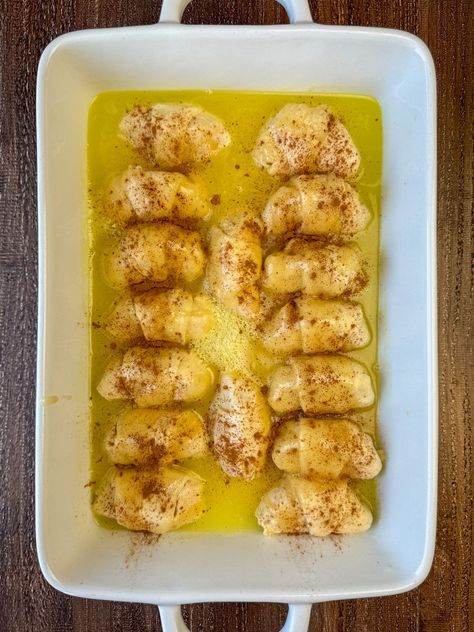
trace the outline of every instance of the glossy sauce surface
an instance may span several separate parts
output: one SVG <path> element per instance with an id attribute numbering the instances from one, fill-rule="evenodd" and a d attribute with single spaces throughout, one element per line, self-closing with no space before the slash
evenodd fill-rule
<path id="1" fill-rule="evenodd" d="M 133 164 L 153 168 L 127 145 L 119 135 L 119 122 L 127 110 L 134 106 L 164 102 L 197 104 L 221 118 L 232 136 L 232 144 L 207 163 L 192 170 L 205 183 L 213 214 L 202 230 L 204 241 L 211 224 L 246 207 L 260 213 L 268 198 L 281 183 L 255 166 L 250 155 L 262 124 L 286 103 L 303 102 L 309 105 L 327 104 L 340 117 L 350 133 L 361 155 L 361 168 L 354 185 L 373 216 L 368 227 L 353 240 L 360 245 L 366 259 L 369 283 L 366 289 L 354 299 L 362 304 L 372 332 L 371 342 L 366 348 L 348 353 L 366 365 L 378 391 L 377 343 L 378 269 L 381 171 L 382 167 L 382 124 L 380 106 L 370 97 L 350 95 L 178 91 L 105 92 L 97 96 L 90 107 L 88 135 L 89 211 L 90 223 L 91 381 L 91 481 L 98 481 L 110 464 L 102 448 L 104 436 L 118 412 L 130 404 L 121 401 L 109 402 L 99 397 L 96 388 L 108 359 L 121 348 L 101 327 L 119 293 L 105 284 L 102 268 L 101 254 L 117 236 L 117 230 L 102 216 L 102 197 L 112 177 Z M 258 530 L 254 512 L 261 497 L 281 476 L 269 458 L 266 472 L 257 480 L 246 482 L 228 478 L 223 474 L 215 460 L 209 457 L 184 463 L 206 478 L 209 509 L 202 519 L 185 529 L 213 531 Z M 214 327 L 208 335 L 194 345 L 196 352 L 217 370 L 239 370 L 251 376 L 263 385 L 271 371 L 281 360 L 266 352 L 248 323 L 216 306 Z M 361 423 L 364 429 L 376 436 L 376 405 L 369 410 L 347 416 Z M 375 480 L 356 484 L 375 512 L 376 507 Z M 116 522 L 97 517 L 101 525 L 117 528 Z M 202 402 L 197 408 L 204 416 L 209 402 Z M 200 290 L 199 282 L 191 289 Z"/>

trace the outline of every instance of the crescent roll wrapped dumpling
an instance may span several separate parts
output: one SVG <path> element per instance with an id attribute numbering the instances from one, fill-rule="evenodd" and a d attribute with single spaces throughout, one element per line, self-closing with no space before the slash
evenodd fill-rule
<path id="1" fill-rule="evenodd" d="M 252 154 L 256 164 L 265 169 L 271 176 L 288 177 L 299 174 L 332 173 L 344 178 L 354 178 L 360 166 L 360 155 L 349 133 L 341 121 L 324 105 L 313 107 L 303 104 L 287 104 L 263 126 Z"/>
<path id="2" fill-rule="evenodd" d="M 370 436 L 361 430 L 357 423 L 344 419 L 336 419 L 328 420 L 303 418 L 297 421 L 288 421 L 280 426 L 273 445 L 272 458 L 276 466 L 285 472 L 311 478 L 337 479 L 343 476 L 357 479 L 372 479 L 380 472 L 382 465 L 379 455 Z"/>
<path id="3" fill-rule="evenodd" d="M 282 478 L 279 485 L 270 490 L 262 499 L 256 511 L 256 517 L 265 535 L 286 534 L 309 534 L 313 536 L 326 536 L 330 534 L 347 534 L 367 531 L 372 523 L 372 512 L 358 497 L 346 480 L 311 480 L 287 475 Z"/>
<path id="4" fill-rule="evenodd" d="M 99 485 L 93 507 L 97 513 L 108 518 L 116 519 L 117 523 L 131 530 L 144 531 L 161 534 L 174 530 L 196 521 L 201 518 L 206 508 L 204 498 L 205 480 L 192 471 L 178 466 L 170 466 L 155 470 L 111 467 L 107 472 Z"/>
<path id="5" fill-rule="evenodd" d="M 179 221 L 199 220 L 204 218 L 210 213 L 203 186 L 196 181 L 176 172 L 146 171 L 140 166 L 130 166 L 126 171 L 115 178 L 109 186 L 104 202 L 105 210 L 112 219 L 122 223 L 127 223 L 133 220 L 146 222 L 162 220 Z"/>
<path id="6" fill-rule="evenodd" d="M 347 235 L 354 235 L 366 227 L 370 219 L 370 214 L 366 206 L 361 202 L 355 189 L 343 179 L 332 175 L 301 176 L 293 178 L 286 184 L 278 189 L 270 198 L 262 213 L 262 217 L 266 232 L 270 236 L 278 236 L 296 232 L 303 235 L 324 235 L 328 234 Z"/>
<path id="7" fill-rule="evenodd" d="M 106 326 L 109 333 L 118 339 L 125 341 L 135 340 L 142 337 L 150 341 L 164 341 L 183 345 L 206 334 L 212 326 L 213 320 L 212 305 L 209 298 L 202 294 L 194 295 L 187 291 L 180 288 L 176 288 L 165 291 L 154 289 L 135 296 L 127 296 L 117 302 Z"/>
<path id="8" fill-rule="evenodd" d="M 120 124 L 120 131 L 127 142 L 144 156 L 151 163 L 165 170 L 173 169 L 193 163 L 199 163 L 209 159 L 231 143 L 231 138 L 222 121 L 217 117 L 197 106 L 185 104 L 158 103 L 152 106 L 136 106 L 125 115 Z"/>
<path id="9" fill-rule="evenodd" d="M 132 347 L 121 356 L 116 357 L 108 364 L 97 388 L 99 393 L 107 400 L 122 399 L 133 399 L 139 408 L 156 407 L 176 402 L 188 403 L 197 401 L 209 394 L 214 382 L 213 372 L 194 352 L 179 348 L 152 348 Z"/>
<path id="10" fill-rule="evenodd" d="M 333 355 L 314 356 L 296 356 L 289 359 L 287 364 L 277 369 L 271 377 L 268 394 L 268 401 L 273 410 L 279 414 L 284 414 L 301 410 L 307 414 L 343 414 L 350 410 L 366 408 L 372 405 L 376 399 L 370 375 L 362 364 L 345 356 Z"/>
<path id="11" fill-rule="evenodd" d="M 322 300 L 307 296 L 302 296 L 288 302 L 265 324 L 263 331 L 263 341 L 267 349 L 275 353 L 284 354 L 346 351 L 363 347 L 370 342 L 370 334 L 361 305 L 347 301 L 329 300 Z"/>
<path id="12" fill-rule="evenodd" d="M 121 414 L 113 425 L 105 440 L 105 449 L 110 459 L 114 464 L 143 466 L 155 464 L 159 462 L 180 460 L 195 457 L 202 457 L 207 453 L 208 439 L 202 418 L 198 413 L 192 410 L 182 410 L 132 409 Z"/>
<path id="13" fill-rule="evenodd" d="M 223 374 L 221 378 L 219 388 L 209 410 L 208 416 L 212 435 L 215 455 L 223 471 L 230 476 L 250 480 L 264 470 L 269 443 L 271 425 L 270 410 L 258 386 L 250 380 L 239 375 Z"/>
<path id="14" fill-rule="evenodd" d="M 205 258 L 199 233 L 187 230 L 170 223 L 158 224 L 136 224 L 125 229 L 123 237 L 119 242 L 105 257 L 104 261 L 106 277 L 111 286 L 119 289 L 146 281 L 158 283 L 182 281 L 188 283 L 193 281 L 203 274 Z"/>
<path id="15" fill-rule="evenodd" d="M 245 318 L 253 318 L 258 316 L 260 308 L 259 290 L 257 284 L 261 276 L 262 254 L 260 239 L 263 229 L 261 219 L 245 212 L 239 215 L 225 219 L 219 226 L 212 227 L 210 234 L 209 257 L 207 268 L 207 278 L 210 290 L 214 297 L 227 308 L 236 312 Z"/>
<path id="16" fill-rule="evenodd" d="M 358 247 L 351 244 L 340 246 L 313 241 L 309 241 L 299 238 L 294 238 L 288 242 L 284 249 L 267 256 L 264 263 L 264 273 L 262 281 L 265 289 L 273 293 L 288 293 L 301 292 L 309 295 L 327 299 L 353 295 L 360 291 L 367 284 L 367 278 L 364 271 L 362 254 Z"/>

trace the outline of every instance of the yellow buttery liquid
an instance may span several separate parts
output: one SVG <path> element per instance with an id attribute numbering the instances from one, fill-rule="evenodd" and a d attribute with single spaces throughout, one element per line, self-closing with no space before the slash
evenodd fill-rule
<path id="1" fill-rule="evenodd" d="M 196 167 L 193 172 L 202 179 L 211 198 L 220 203 L 211 205 L 213 212 L 211 220 L 203 228 L 204 240 L 210 225 L 243 208 L 250 208 L 259 214 L 271 193 L 279 186 L 279 182 L 255 166 L 251 157 L 251 151 L 263 123 L 286 103 L 303 102 L 309 105 L 326 104 L 344 121 L 361 155 L 361 168 L 355 187 L 373 215 L 367 229 L 355 239 L 365 254 L 370 283 L 357 300 L 362 303 L 372 331 L 372 339 L 368 347 L 348 354 L 367 365 L 377 390 L 377 308 L 380 189 L 382 158 L 382 122 L 379 104 L 370 97 L 349 95 L 179 91 L 123 91 L 103 93 L 97 96 L 90 107 L 88 134 L 88 157 L 90 224 L 91 312 L 91 480 L 98 481 L 110 465 L 102 447 L 104 436 L 118 412 L 128 405 L 123 402 L 107 402 L 98 395 L 96 387 L 107 362 L 119 347 L 100 326 L 119 294 L 104 282 L 100 256 L 117 234 L 101 214 L 101 199 L 111 178 L 133 164 L 151 168 L 138 154 L 128 147 L 119 134 L 118 125 L 126 111 L 135 105 L 162 102 L 181 102 L 199 105 L 222 119 L 234 141 L 208 164 Z M 260 478 L 250 482 L 231 479 L 224 475 L 213 458 L 209 457 L 184 463 L 206 479 L 209 508 L 201 520 L 185 529 L 213 531 L 241 531 L 259 529 L 254 514 L 261 497 L 281 476 L 269 459 L 266 470 Z M 247 324 L 234 315 L 216 307 L 216 324 L 209 335 L 195 344 L 195 351 L 217 370 L 246 372 L 263 385 L 278 359 L 267 354 Z M 376 406 L 370 409 L 350 416 L 360 422 L 367 431 L 376 436 Z M 362 494 L 375 510 L 375 481 L 358 483 Z M 98 517 L 99 523 L 109 527 L 116 526 L 114 522 Z M 209 402 L 202 402 L 198 409 L 204 415 Z"/>

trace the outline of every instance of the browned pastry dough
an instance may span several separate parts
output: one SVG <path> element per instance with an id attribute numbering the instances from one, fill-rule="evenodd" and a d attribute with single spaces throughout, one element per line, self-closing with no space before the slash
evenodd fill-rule
<path id="1" fill-rule="evenodd" d="M 120 469 L 113 467 L 108 470 L 99 485 L 93 507 L 98 514 L 114 519 L 121 525 L 131 530 L 144 531 L 161 534 L 174 530 L 200 519 L 205 510 L 204 495 L 205 481 L 194 472 L 177 466 L 167 466 L 157 470 L 138 469 L 132 468 Z"/>
<path id="2" fill-rule="evenodd" d="M 355 189 L 341 178 L 333 175 L 314 175 L 294 177 L 272 195 L 262 213 L 262 217 L 267 235 L 272 236 L 277 236 L 294 233 L 305 235 L 325 235 L 329 234 L 346 235 L 354 235 L 366 227 L 370 219 L 370 214 L 366 206 L 362 204 Z"/>
<path id="3" fill-rule="evenodd" d="M 209 394 L 214 382 L 214 374 L 194 352 L 179 348 L 152 348 L 132 347 L 122 355 L 115 358 L 109 363 L 97 388 L 99 393 L 107 400 L 122 399 L 133 399 L 139 407 L 145 408 L 165 405 L 175 402 L 195 402 Z"/>
<path id="4" fill-rule="evenodd" d="M 151 163 L 165 170 L 173 169 L 194 163 L 204 162 L 209 159 L 231 143 L 231 138 L 222 121 L 217 117 L 197 106 L 185 104 L 158 103 L 152 106 L 138 106 L 132 109 L 125 115 L 120 124 L 120 131 L 127 142 L 144 156 Z"/>
<path id="5" fill-rule="evenodd" d="M 204 456 L 208 451 L 208 438 L 201 415 L 192 410 L 161 410 L 149 408 L 145 409 L 138 408 L 129 410 L 119 415 L 106 437 L 105 444 L 105 449 L 110 459 L 114 464 L 142 466 Z"/>
<path id="6" fill-rule="evenodd" d="M 370 376 L 363 365 L 345 356 L 333 355 L 310 355 L 308 356 L 296 356 L 289 359 L 287 364 L 277 369 L 271 377 L 268 395 L 268 402 L 275 412 L 282 414 L 290 413 L 300 410 L 307 414 L 342 414 L 354 409 L 361 409 L 371 406 L 375 400 L 375 395 Z"/>
<path id="7" fill-rule="evenodd" d="M 357 246 L 349 244 L 341 246 L 306 240 L 301 238 L 294 238 L 288 242 L 284 249 L 267 256 L 264 263 L 264 273 L 262 281 L 265 289 L 272 293 L 289 293 L 300 292 L 313 296 L 327 299 L 354 295 L 367 284 L 367 278 L 364 271 L 362 254 Z"/>
<path id="8" fill-rule="evenodd" d="M 236 312 L 245 318 L 254 318 L 259 315 L 260 307 L 259 290 L 257 284 L 261 276 L 262 254 L 260 239 L 263 229 L 261 219 L 254 216 L 247 211 L 239 215 L 225 219 L 219 226 L 212 227 L 210 234 L 209 257 L 207 268 L 207 279 L 212 294 L 223 306 Z"/>
<path id="9" fill-rule="evenodd" d="M 367 531 L 372 523 L 372 514 L 369 508 L 361 502 L 346 480 L 309 480 L 286 474 L 281 480 L 279 485 L 270 490 L 262 499 L 256 511 L 256 517 L 265 535 L 285 534 L 309 534 L 315 536 L 326 536 L 330 534 L 346 534 Z"/>
<path id="10" fill-rule="evenodd" d="M 145 222 L 162 220 L 177 221 L 203 220 L 209 213 L 209 209 L 204 188 L 197 180 L 176 172 L 146 171 L 140 166 L 130 166 L 125 172 L 114 178 L 108 187 L 104 202 L 104 208 L 110 217 L 120 223 L 127 223 L 134 220 Z"/>
<path id="11" fill-rule="evenodd" d="M 115 304 L 113 311 L 108 319 L 106 327 L 110 334 L 116 338 L 125 341 L 135 340 L 142 337 L 150 341 L 164 341 L 179 344 L 186 344 L 190 341 L 205 335 L 211 327 L 213 322 L 212 307 L 210 300 L 207 296 L 202 294 L 194 295 L 187 291 L 179 288 L 164 291 L 153 289 L 135 296 L 128 296 L 121 299 Z"/>
<path id="12" fill-rule="evenodd" d="M 296 421 L 285 422 L 279 428 L 273 445 L 272 458 L 278 468 L 290 474 L 299 474 L 305 477 L 332 479 L 347 477 L 358 479 L 371 479 L 378 475 L 382 466 L 381 460 L 370 436 L 362 431 L 356 423 L 346 419 L 320 419 L 302 418 Z"/>
<path id="13" fill-rule="evenodd" d="M 360 155 L 343 123 L 324 105 L 313 107 L 303 104 L 290 104 L 286 105 L 272 118 L 262 128 L 253 151 L 253 158 L 257 165 L 264 168 L 271 176 L 289 177 L 300 174 L 332 173 L 344 178 L 351 178 L 356 175 L 360 165 Z"/>
<path id="14" fill-rule="evenodd" d="M 270 351 L 281 354 L 334 352 L 339 351 L 347 351 L 365 346 L 370 340 L 370 334 L 361 305 L 347 301 L 333 300 L 323 300 L 307 296 L 303 296 L 287 302 L 263 327 L 263 340 L 265 345 Z"/>
<path id="15" fill-rule="evenodd" d="M 271 424 L 270 410 L 258 386 L 250 380 L 239 375 L 223 374 L 215 397 L 210 407 L 208 415 L 213 438 L 214 452 L 223 471 L 230 476 L 250 480 L 254 478 L 264 469 L 269 444 Z"/>
<path id="16" fill-rule="evenodd" d="M 192 282 L 204 273 L 205 257 L 202 247 L 199 233 L 187 230 L 170 223 L 160 223 L 158 224 L 136 224 L 125 229 L 123 237 L 113 249 L 105 255 L 104 262 L 106 278 L 112 287 L 121 288 L 147 281 L 158 283 L 171 282 Z"/>

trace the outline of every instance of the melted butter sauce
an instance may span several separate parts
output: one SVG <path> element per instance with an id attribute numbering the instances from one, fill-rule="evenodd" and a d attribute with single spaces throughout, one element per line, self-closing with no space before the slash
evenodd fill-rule
<path id="1" fill-rule="evenodd" d="M 117 236 L 117 230 L 102 215 L 101 199 L 111 178 L 135 163 L 149 169 L 153 167 L 123 142 L 118 130 L 120 120 L 130 107 L 161 102 L 179 102 L 196 104 L 221 118 L 232 136 L 233 143 L 207 164 L 195 168 L 192 173 L 205 182 L 213 216 L 202 229 L 204 240 L 210 225 L 247 207 L 259 214 L 270 195 L 281 184 L 253 164 L 251 152 L 262 124 L 286 103 L 303 102 L 309 105 L 326 104 L 340 117 L 348 129 L 361 155 L 361 167 L 355 186 L 373 216 L 370 225 L 355 239 L 366 257 L 369 285 L 355 300 L 362 304 L 372 332 L 372 340 L 366 348 L 348 354 L 366 365 L 378 391 L 377 342 L 377 305 L 381 170 L 382 166 L 382 123 L 380 107 L 372 97 L 354 95 L 257 93 L 185 91 L 122 91 L 98 94 L 90 107 L 88 134 L 91 338 L 91 480 L 98 481 L 110 465 L 102 446 L 105 434 L 118 413 L 131 405 L 122 401 L 107 402 L 98 395 L 96 387 L 110 357 L 121 348 L 100 326 L 119 294 L 104 282 L 101 255 Z M 269 457 L 266 471 L 256 480 L 248 482 L 227 478 L 211 456 L 182 463 L 206 478 L 209 509 L 201 520 L 184 529 L 206 531 L 242 531 L 259 529 L 253 512 L 262 496 L 281 476 Z M 243 372 L 263 385 L 280 359 L 267 353 L 249 324 L 216 305 L 214 326 L 207 336 L 194 344 L 195 351 L 215 369 Z M 376 437 L 376 404 L 369 410 L 348 415 Z M 356 484 L 374 511 L 376 507 L 376 482 L 369 481 Z M 110 528 L 119 528 L 115 522 L 96 516 L 100 524 Z M 203 401 L 194 407 L 204 415 L 210 401 Z M 200 284 L 195 284 L 192 290 L 201 290 Z"/>

